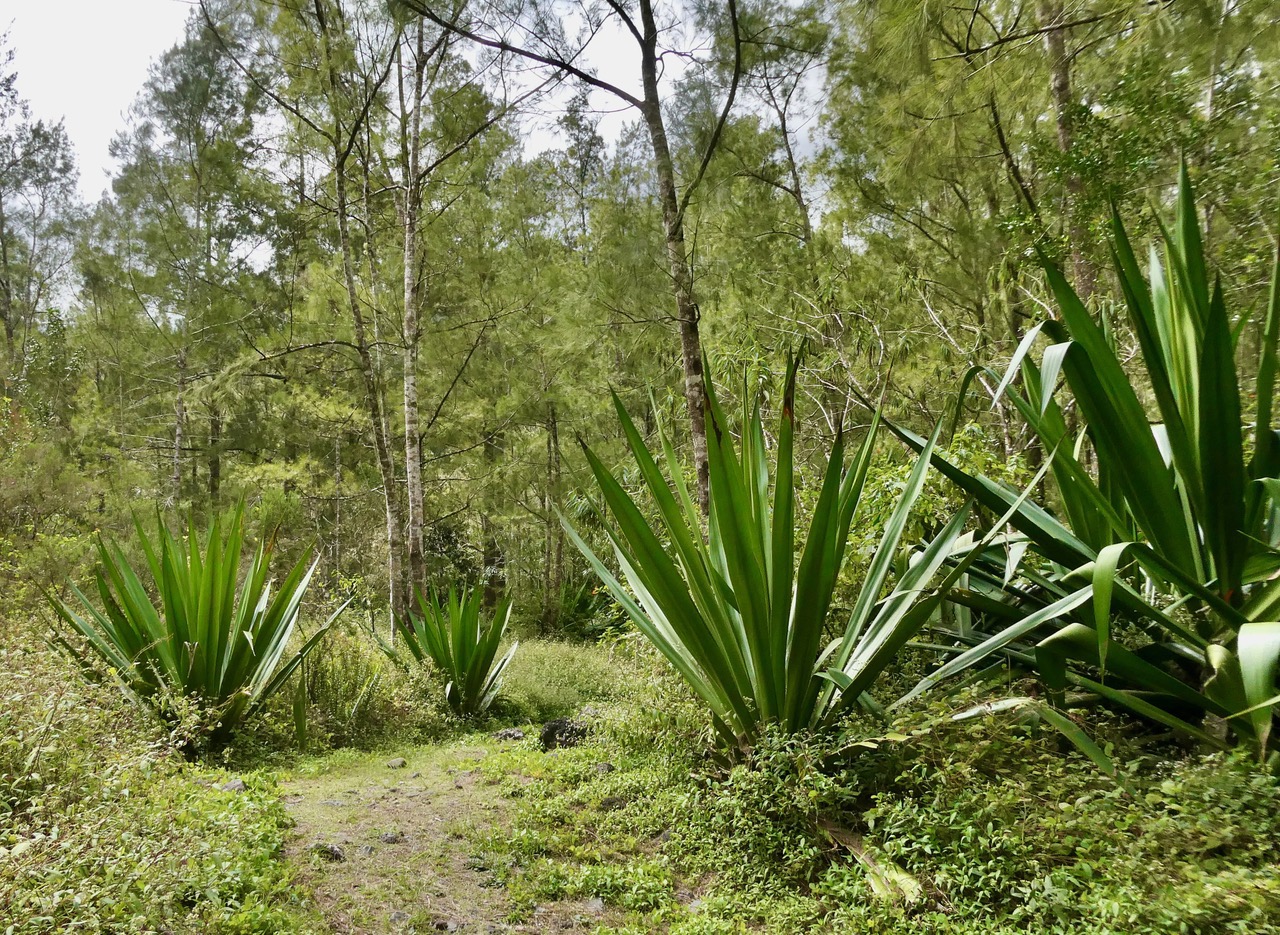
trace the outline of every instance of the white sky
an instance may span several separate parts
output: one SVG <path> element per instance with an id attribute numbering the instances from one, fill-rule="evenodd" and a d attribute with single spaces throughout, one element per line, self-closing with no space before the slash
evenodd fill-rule
<path id="1" fill-rule="evenodd" d="M 0 0 L 0 32 L 8 29 L 11 48 L 15 50 L 19 93 L 29 101 L 35 117 L 53 120 L 64 118 L 67 132 L 77 151 L 82 197 L 93 202 L 109 187 L 111 163 L 107 150 L 112 137 L 124 127 L 126 112 L 144 83 L 150 62 L 181 37 L 184 22 L 193 5 L 183 0 Z"/>
<path id="2" fill-rule="evenodd" d="M 0 32 L 9 31 L 9 46 L 15 50 L 19 93 L 29 101 L 34 117 L 55 121 L 62 118 L 77 154 L 80 192 L 87 202 L 95 202 L 109 187 L 114 164 L 107 152 L 111 139 L 126 126 L 127 112 L 146 79 L 150 63 L 181 38 L 186 19 L 196 0 L 0 0 Z M 597 68 L 600 76 L 638 94 L 638 61 L 635 48 L 616 22 L 595 37 L 589 64 Z M 526 145 L 530 153 L 561 144 L 554 123 L 555 114 L 576 82 L 568 82 L 534 123 Z M 594 91 L 591 103 L 602 111 L 601 134 L 614 141 L 623 123 L 638 117 L 605 92 Z M 668 62 L 664 85 L 668 87 L 684 70 L 684 63 L 678 58 Z"/>

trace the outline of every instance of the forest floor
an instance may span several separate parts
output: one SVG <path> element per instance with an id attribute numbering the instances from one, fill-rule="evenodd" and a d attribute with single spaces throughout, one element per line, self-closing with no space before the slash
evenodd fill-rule
<path id="1" fill-rule="evenodd" d="M 516 803 L 500 792 L 499 783 L 532 782 L 533 777 L 511 772 L 511 763 L 496 766 L 502 743 L 473 736 L 454 744 L 413 748 L 394 755 L 344 752 L 305 763 L 281 780 L 282 797 L 296 824 L 285 852 L 299 882 L 332 932 L 356 934 L 443 931 L 466 933 L 610 930 L 622 917 L 598 899 L 549 900 L 517 908 L 485 859 L 482 841 L 507 834 Z"/>

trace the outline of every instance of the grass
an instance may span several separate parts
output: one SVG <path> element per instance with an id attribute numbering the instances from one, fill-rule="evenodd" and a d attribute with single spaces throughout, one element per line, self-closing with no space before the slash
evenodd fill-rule
<path id="1" fill-rule="evenodd" d="M 815 740 L 765 733 L 747 760 L 731 765 L 708 756 L 711 729 L 706 711 L 652 651 L 625 642 L 611 647 L 533 642 L 509 674 L 504 712 L 476 732 L 445 721 L 449 734 L 365 732 L 368 749 L 342 748 L 284 757 L 288 733 L 271 734 L 272 716 L 254 742 L 272 752 L 272 769 L 188 763 L 121 697 L 67 677 L 66 662 L 54 654 L 1 650 L 0 835 L 0 930 L 24 935 L 56 931 L 219 933 L 430 930 L 442 923 L 553 931 L 565 926 L 607 933 L 862 932 L 956 935 L 1049 933 L 1280 933 L 1280 869 L 1272 846 L 1280 834 L 1280 782 L 1239 758 L 1131 744 L 1132 724 L 1117 719 L 1100 727 L 1127 785 L 1116 784 L 1022 712 L 962 722 L 946 720 L 965 699 L 904 711 L 889 725 L 854 720 Z M 534 729 L 545 716 L 579 713 L 592 707 L 592 736 L 580 747 L 542 752 Z M 335 678 L 318 687 L 334 711 L 367 680 Z M 312 852 L 314 843 L 337 843 L 348 859 L 332 864 Z M 522 742 L 497 741 L 491 733 L 510 722 L 527 728 Z M 416 687 L 397 682 L 378 691 L 407 703 Z M 243 794 L 217 788 L 235 775 L 245 780 Z M 46 685 L 66 686 L 51 699 Z"/>
<path id="2" fill-rule="evenodd" d="M 234 774 L 218 767 L 187 763 L 120 694 L 84 685 L 61 657 L 47 651 L 0 650 L 0 775 L 0 914 L 6 935 L 61 931 L 215 933 L 319 932 L 319 920 L 299 898 L 289 867 L 277 860 L 290 824 L 269 771 L 237 772 L 247 788 L 239 793 L 220 789 Z"/>

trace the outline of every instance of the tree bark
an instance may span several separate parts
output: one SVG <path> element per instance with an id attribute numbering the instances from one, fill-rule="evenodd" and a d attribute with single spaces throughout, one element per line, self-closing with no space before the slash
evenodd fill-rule
<path id="1" fill-rule="evenodd" d="M 1061 0 L 1039 0 L 1038 12 L 1042 27 L 1046 28 L 1044 39 L 1050 67 L 1050 90 L 1055 112 L 1057 144 L 1060 151 L 1069 163 L 1074 145 L 1074 101 L 1071 88 L 1071 57 L 1066 47 L 1066 28 L 1050 28 L 1065 21 Z M 1084 192 L 1084 183 L 1078 172 L 1068 165 L 1065 182 L 1067 193 L 1064 206 L 1067 221 L 1075 289 L 1082 299 L 1088 299 L 1096 289 L 1097 274 L 1087 252 L 1088 232 L 1081 219 L 1080 202 Z"/>
<path id="2" fill-rule="evenodd" d="M 697 496 L 704 515 L 709 509 L 709 471 L 705 415 L 706 399 L 700 331 L 700 311 L 696 301 L 693 275 L 685 243 L 683 220 L 676 183 L 674 166 L 662 113 L 658 82 L 657 26 L 650 0 L 641 0 L 640 7 L 643 31 L 642 40 L 642 77 L 644 97 L 641 109 L 652 147 L 663 219 L 666 252 L 673 288 L 681 347 L 685 397 L 689 414 L 692 446 L 696 473 Z"/>
<path id="3" fill-rule="evenodd" d="M 403 391 L 405 462 L 408 512 L 407 547 L 409 587 L 421 588 L 425 582 L 424 535 L 424 501 L 417 373 L 420 340 L 419 305 L 418 227 L 421 202 L 421 181 L 419 174 L 421 147 L 421 108 L 424 71 L 424 24 L 420 16 L 417 26 L 411 107 L 405 112 L 402 108 L 402 170 L 404 174 L 403 215 L 403 269 L 404 302 L 403 325 Z"/>
<path id="4" fill-rule="evenodd" d="M 343 146 L 342 110 L 343 104 L 331 49 L 327 23 L 320 0 L 316 0 L 315 5 L 329 90 L 333 122 L 332 142 L 334 150 L 335 200 L 345 290 L 352 320 L 358 359 L 372 430 L 375 450 L 384 492 L 388 548 L 389 598 L 394 622 L 404 620 L 409 605 L 403 563 L 404 541 L 402 516 L 394 466 L 390 451 L 389 434 L 377 372 L 368 342 L 365 321 L 356 286 L 355 260 L 351 242 L 345 166 L 351 149 Z"/>

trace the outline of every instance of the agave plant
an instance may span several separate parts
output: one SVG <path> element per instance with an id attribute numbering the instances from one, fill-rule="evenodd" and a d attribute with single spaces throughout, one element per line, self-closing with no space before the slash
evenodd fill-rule
<path id="1" fill-rule="evenodd" d="M 100 607 L 72 584 L 75 603 L 50 597 L 56 616 L 81 637 L 89 655 L 60 632 L 53 638 L 90 669 L 93 655 L 106 666 L 134 699 L 166 718 L 171 717 L 173 699 L 188 698 L 200 709 L 209 747 L 223 746 L 245 720 L 283 686 L 298 665 L 317 645 L 345 604 L 286 658 L 314 566 L 302 558 L 274 588 L 268 578 L 274 542 L 262 542 L 253 550 L 243 577 L 239 573 L 246 548 L 242 504 L 226 518 L 214 517 L 201 540 L 192 518 L 184 543 L 161 521 L 155 541 L 134 521 L 150 581 L 148 588 L 117 544 L 99 539 L 96 581 Z"/>
<path id="2" fill-rule="evenodd" d="M 1057 269 L 1045 264 L 1060 316 L 1033 329 L 1019 347 L 1001 385 L 1052 458 L 1062 520 L 1029 502 L 1010 517 L 1021 542 L 1049 561 L 1053 570 L 1023 592 L 990 593 L 971 602 L 995 617 L 1044 602 L 1072 581 L 1088 580 L 1094 589 L 1090 606 L 1059 632 L 1037 632 L 1037 645 L 1023 649 L 1060 699 L 1068 684 L 1215 743 L 1198 723 L 1205 713 L 1227 719 L 1236 734 L 1267 756 L 1280 652 L 1280 556 L 1275 501 L 1280 448 L 1271 420 L 1280 320 L 1280 269 L 1273 281 L 1259 347 L 1253 432 L 1244 427 L 1245 399 L 1238 376 L 1237 341 L 1248 315 L 1232 320 L 1219 282 L 1210 282 L 1192 188 L 1183 169 L 1175 227 L 1163 230 L 1164 256 L 1154 249 L 1144 279 L 1122 222 L 1113 216 L 1114 264 L 1130 326 L 1140 346 L 1141 380 L 1133 380 L 1108 328 L 1097 323 Z M 934 453 L 936 467 L 991 509 L 1004 509 L 1017 494 L 983 477 L 969 474 Z M 1146 631 L 1152 641 L 1134 653 L 1112 638 L 1112 618 L 1119 613 Z M 1063 376 L 1086 424 L 1079 438 L 1071 438 L 1055 390 Z M 1029 353 L 1041 333 L 1052 341 L 1036 364 Z M 1081 462 L 1086 441 L 1096 456 L 1096 474 Z M 895 427 L 912 448 L 923 450 L 925 440 Z"/>
<path id="3" fill-rule="evenodd" d="M 964 559 L 940 575 L 946 557 L 961 546 L 968 509 L 959 510 L 937 537 L 916 552 L 896 582 L 890 580 L 914 504 L 924 486 L 933 440 L 926 443 L 887 522 L 879 545 L 864 571 L 853 606 L 834 641 L 825 641 L 851 524 L 855 522 L 875 443 L 877 416 L 849 466 L 844 464 L 844 435 L 836 433 L 804 538 L 796 543 L 798 509 L 794 479 L 794 389 L 798 362 L 788 369 L 774 449 L 767 447 L 759 402 L 745 394 L 740 455 L 711 385 L 707 392 L 710 494 L 705 536 L 700 511 L 691 498 L 670 437 L 658 426 L 666 477 L 619 399 L 614 397 L 617 414 L 658 517 L 659 528 L 653 530 L 638 504 L 590 448 L 583 448 L 614 523 L 603 522 L 622 576 L 620 580 L 566 520 L 569 536 L 641 632 L 657 647 L 706 705 L 725 745 L 747 749 L 767 724 L 792 732 L 828 725 L 856 703 L 878 707 L 870 693 L 879 677 L 937 612 L 946 592 L 965 571 Z"/>
<path id="4" fill-rule="evenodd" d="M 483 609 L 483 590 L 464 588 L 461 592 L 451 588 L 443 603 L 436 593 L 417 593 L 419 612 L 400 622 L 397 628 L 413 661 L 420 665 L 429 661 L 449 679 L 445 692 L 450 708 L 461 717 L 471 717 L 486 711 L 499 692 L 503 674 L 518 648 L 518 642 L 513 643 L 502 657 L 495 663 L 511 614 L 512 606 L 509 600 L 502 602 L 491 617 Z M 403 665 L 405 661 L 392 639 L 391 645 L 382 640 L 383 648 L 393 660 Z"/>

